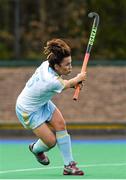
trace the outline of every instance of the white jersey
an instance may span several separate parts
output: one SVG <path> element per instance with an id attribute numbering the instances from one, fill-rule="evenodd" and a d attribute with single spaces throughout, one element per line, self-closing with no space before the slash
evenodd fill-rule
<path id="1" fill-rule="evenodd" d="M 21 93 L 18 97 L 17 102 L 17 106 L 23 110 L 26 111 L 32 112 L 36 111 L 49 101 L 56 93 L 60 93 L 64 88 L 64 85 L 63 80 L 53 69 L 49 67 L 49 65 L 48 61 L 45 61 L 37 68 L 35 72 L 30 79 L 29 79 Z"/>

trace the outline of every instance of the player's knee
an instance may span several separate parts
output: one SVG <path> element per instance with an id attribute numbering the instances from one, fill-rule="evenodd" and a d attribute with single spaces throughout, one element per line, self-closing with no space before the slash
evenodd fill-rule
<path id="1" fill-rule="evenodd" d="M 56 141 L 52 143 L 50 147 L 50 149 L 54 147 L 55 147 L 56 143 Z"/>
<path id="2" fill-rule="evenodd" d="M 65 130 L 66 129 L 66 125 L 65 121 L 60 121 L 57 125 L 57 131 Z"/>
<path id="3" fill-rule="evenodd" d="M 49 139 L 51 140 L 47 143 L 47 145 L 49 148 L 53 148 L 56 144 L 56 138 L 57 137 L 53 136 Z"/>

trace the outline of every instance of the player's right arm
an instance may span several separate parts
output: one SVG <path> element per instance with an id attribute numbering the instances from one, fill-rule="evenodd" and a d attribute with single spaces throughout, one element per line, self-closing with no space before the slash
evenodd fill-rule
<path id="1" fill-rule="evenodd" d="M 66 89 L 74 87 L 78 84 L 82 82 L 86 79 L 86 72 L 81 72 L 83 73 L 80 73 L 75 77 L 71 79 L 67 80 L 64 80 L 64 85 L 65 85 L 64 89 Z"/>

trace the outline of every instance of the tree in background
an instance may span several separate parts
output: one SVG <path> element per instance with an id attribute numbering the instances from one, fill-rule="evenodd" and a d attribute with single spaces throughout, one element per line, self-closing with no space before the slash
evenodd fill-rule
<path id="1" fill-rule="evenodd" d="M 100 16 L 100 23 L 95 43 L 95 46 L 91 54 L 95 59 L 126 59 L 126 53 L 125 49 L 126 43 L 125 37 L 126 27 L 125 19 L 126 19 L 126 0 L 105 0 L 107 1 L 101 0 L 54 0 L 56 1 L 44 0 L 0 0 L 0 59 L 40 59 L 42 54 L 41 52 L 47 40 L 58 37 L 66 40 L 68 44 L 72 47 L 72 51 L 73 59 L 82 59 L 90 33 L 90 31 L 92 24 L 92 20 L 87 17 L 88 13 L 91 11 L 96 11 Z"/>
<path id="2" fill-rule="evenodd" d="M 107 1 L 101 0 L 89 0 L 88 3 L 88 8 L 89 6 L 91 10 L 94 10 L 99 13 L 100 17 L 100 25 L 96 43 L 95 47 L 94 52 L 96 55 L 95 57 L 99 59 L 126 59 L 126 53 L 125 49 L 126 45 L 126 38 L 125 34 L 126 30 L 126 25 L 125 21 L 126 17 L 126 1 L 124 0 L 115 0 L 117 1 L 111 0 L 105 0 Z M 97 44 L 97 48 L 96 46 Z"/>

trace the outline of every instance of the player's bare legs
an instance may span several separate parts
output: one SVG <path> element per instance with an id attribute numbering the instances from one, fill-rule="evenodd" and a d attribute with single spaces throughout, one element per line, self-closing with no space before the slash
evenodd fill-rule
<path id="1" fill-rule="evenodd" d="M 43 124 L 37 128 L 32 131 L 35 133 L 35 134 L 39 139 L 34 145 L 32 149 L 32 152 L 36 153 L 35 155 L 40 152 L 41 153 L 42 151 L 42 155 L 41 157 L 38 157 L 37 155 L 37 159 L 40 163 L 45 165 L 49 164 L 49 159 L 48 161 L 47 155 L 44 159 L 43 156 L 43 154 L 45 155 L 43 152 L 45 152 L 47 151 L 57 143 L 58 146 L 63 158 L 64 162 L 64 170 L 63 174 L 66 175 L 81 175 L 85 174 L 77 167 L 76 168 L 76 164 L 73 159 L 72 152 L 70 135 L 67 133 L 65 121 L 60 111 L 56 108 L 56 109 L 53 114 L 51 121 L 49 123 L 53 128 L 56 132 L 56 137 L 54 134 L 51 130 L 46 123 Z M 43 159 L 45 160 L 44 161 L 44 163 L 43 163 Z M 41 161 L 42 158 L 42 163 Z"/>

